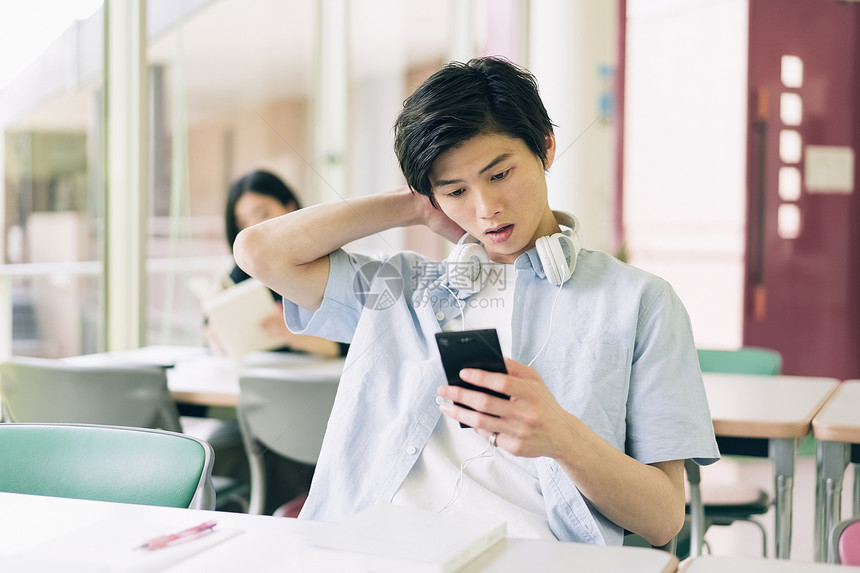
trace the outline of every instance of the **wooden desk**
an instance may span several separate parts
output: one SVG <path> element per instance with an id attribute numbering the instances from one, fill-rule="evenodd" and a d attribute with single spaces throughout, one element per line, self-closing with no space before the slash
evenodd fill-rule
<path id="1" fill-rule="evenodd" d="M 678 570 L 682 573 L 856 573 L 860 572 L 860 568 L 836 565 L 826 565 L 817 563 L 795 562 L 790 561 L 755 558 L 720 556 L 703 556 L 695 559 L 686 566 Z"/>
<path id="2" fill-rule="evenodd" d="M 790 559 L 793 481 L 796 444 L 809 433 L 813 418 L 838 385 L 838 380 L 830 378 L 787 376 L 770 376 L 706 373 L 703 376 L 715 431 L 718 436 L 768 439 L 768 456 L 774 463 L 775 518 L 776 556 L 782 559 Z"/>
<path id="3" fill-rule="evenodd" d="M 817 442 L 817 476 L 814 557 L 816 561 L 835 561 L 835 556 L 828 555 L 828 536 L 833 526 L 841 520 L 842 483 L 844 474 L 850 459 L 852 444 L 860 444 L 860 380 L 850 380 L 841 384 L 813 420 L 813 432 Z M 860 516 L 860 460 L 855 460 L 853 514 Z"/>
<path id="4" fill-rule="evenodd" d="M 112 532 L 154 524 L 159 532 L 176 531 L 211 519 L 218 520 L 218 528 L 240 530 L 240 534 L 229 538 L 171 567 L 161 570 L 173 573 L 202 573 L 248 571 L 262 572 L 273 571 L 321 571 L 316 567 L 308 567 L 309 535 L 328 526 L 323 523 L 265 516 L 111 503 L 0 493 L 0 570 L 34 570 L 41 565 L 50 565 L 54 570 L 98 572 L 98 566 L 76 567 L 71 558 L 98 559 L 107 538 L 116 539 Z M 614 546 L 608 547 L 538 540 L 506 539 L 461 569 L 461 573 L 518 573 L 531 570 L 552 573 L 592 571 L 610 572 L 669 573 L 674 572 L 678 561 L 669 553 L 653 549 Z M 74 556 L 47 554 L 36 549 L 41 545 L 74 533 L 84 528 L 106 531 L 105 538 L 93 538 L 90 546 L 73 549 Z M 322 571 L 341 571 L 327 568 Z"/>
<path id="5" fill-rule="evenodd" d="M 259 368 L 265 368 L 271 371 L 286 370 L 293 372 L 300 370 L 312 370 L 316 373 L 323 373 L 339 376 L 343 369 L 344 359 L 325 359 L 313 356 L 293 353 L 260 353 L 247 356 L 239 362 L 221 357 L 207 356 L 181 361 L 167 371 L 168 384 L 171 394 L 177 402 L 203 405 L 236 407 L 239 396 L 239 379 L 243 371 Z"/>

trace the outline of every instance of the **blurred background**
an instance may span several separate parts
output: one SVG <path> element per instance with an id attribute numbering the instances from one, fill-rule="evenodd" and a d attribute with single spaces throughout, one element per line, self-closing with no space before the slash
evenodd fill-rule
<path id="1" fill-rule="evenodd" d="M 689 309 L 698 347 L 768 346 L 783 353 L 783 373 L 860 378 L 860 209 L 855 156 L 860 136 L 860 4 L 838 0 L 110 0 L 2 2 L 0 6 L 0 185 L 0 254 L 0 353 L 58 357 L 156 344 L 202 345 L 202 309 L 187 285 L 193 277 L 216 277 L 230 270 L 233 261 L 224 237 L 224 206 L 229 183 L 254 168 L 269 169 L 285 179 L 307 205 L 379 192 L 403 184 L 392 148 L 392 124 L 405 96 L 446 61 L 499 54 L 534 71 L 556 131 L 560 153 L 549 174 L 551 206 L 575 213 L 583 222 L 585 248 L 605 251 L 669 280 Z M 448 247 L 429 233 L 411 229 L 388 231 L 353 246 L 372 253 L 407 248 L 443 258 Z"/>

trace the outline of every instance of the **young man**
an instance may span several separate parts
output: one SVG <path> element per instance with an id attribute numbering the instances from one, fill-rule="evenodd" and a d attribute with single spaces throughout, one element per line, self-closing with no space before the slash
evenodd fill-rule
<path id="1" fill-rule="evenodd" d="M 379 500 L 439 509 L 451 500 L 458 509 L 495 514 L 508 522 L 509 535 L 554 538 L 600 544 L 621 544 L 624 528 L 658 546 L 667 543 L 680 529 L 684 516 L 683 459 L 713 463 L 718 455 L 687 313 L 667 282 L 597 252 L 575 249 L 548 203 L 545 173 L 556 159 L 556 140 L 532 75 L 506 61 L 488 58 L 446 65 L 408 97 L 395 125 L 395 150 L 410 189 L 307 208 L 244 230 L 233 248 L 240 266 L 285 297 L 285 319 L 292 330 L 352 344 L 303 517 L 338 521 Z M 471 291 L 454 279 L 458 262 L 435 262 L 415 253 L 401 252 L 377 259 L 343 251 L 343 245 L 372 233 L 408 225 L 425 225 L 453 242 L 467 232 L 485 254 L 480 274 L 491 278 Z M 510 395 L 510 400 L 446 384 L 434 333 L 465 328 L 497 328 L 506 360 L 508 375 L 466 368 L 460 375 L 466 382 Z M 536 247 L 544 237 L 557 242 L 552 262 Z M 574 269 L 568 281 L 549 268 L 560 261 L 561 271 Z M 460 481 L 461 463 L 476 458 Z"/>

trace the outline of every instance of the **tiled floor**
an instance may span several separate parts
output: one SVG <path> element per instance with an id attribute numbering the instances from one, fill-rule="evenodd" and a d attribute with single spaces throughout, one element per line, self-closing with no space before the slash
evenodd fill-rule
<path id="1" fill-rule="evenodd" d="M 803 456 L 797 458 L 795 469 L 792 547 L 791 558 L 797 561 L 813 561 L 813 538 L 815 507 L 815 456 Z M 733 457 L 723 459 L 712 466 L 702 468 L 702 480 L 746 481 L 764 489 L 772 494 L 774 489 L 772 463 L 765 459 Z M 753 524 L 739 522 L 727 527 L 711 527 L 705 536 L 712 553 L 716 555 L 761 556 L 761 533 Z M 853 468 L 849 465 L 843 486 L 843 519 L 849 517 L 851 512 Z M 772 510 L 760 518 L 768 533 L 768 557 L 774 557 L 774 511 Z"/>

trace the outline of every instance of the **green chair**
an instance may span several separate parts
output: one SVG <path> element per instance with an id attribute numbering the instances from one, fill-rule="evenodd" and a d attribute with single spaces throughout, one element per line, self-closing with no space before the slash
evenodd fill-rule
<path id="1" fill-rule="evenodd" d="M 778 352 L 768 349 L 752 347 L 743 347 L 736 350 L 724 350 L 702 349 L 697 350 L 702 372 L 771 375 L 778 375 L 781 371 L 781 356 Z"/>
<path id="2" fill-rule="evenodd" d="M 0 491 L 6 492 L 125 503 L 214 510 L 215 497 L 211 479 L 213 456 L 211 447 L 204 441 L 180 433 L 138 428 L 77 424 L 28 424 L 0 423 Z"/>
<path id="3" fill-rule="evenodd" d="M 685 466 L 690 487 L 690 501 L 686 507 L 691 520 L 690 553 L 693 557 L 700 555 L 705 532 L 710 526 L 727 526 L 739 521 L 746 521 L 756 526 L 762 533 L 762 554 L 767 555 L 767 540 L 765 528 L 752 516 L 766 514 L 773 503 L 768 493 L 750 484 L 731 484 L 719 488 L 712 484 L 701 484 L 699 467 L 688 462 Z M 782 359 L 779 353 L 770 349 L 751 347 L 743 347 L 735 350 L 698 349 L 698 355 L 702 372 L 766 375 L 780 375 Z M 726 447 L 721 443 L 721 451 Z"/>

